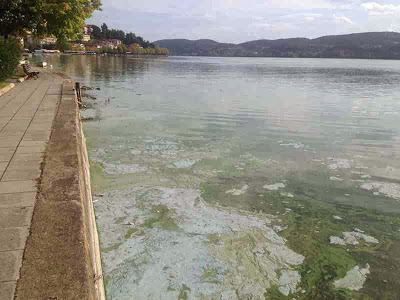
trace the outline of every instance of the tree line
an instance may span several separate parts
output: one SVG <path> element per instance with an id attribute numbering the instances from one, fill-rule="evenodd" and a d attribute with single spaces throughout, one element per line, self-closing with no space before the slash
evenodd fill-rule
<path id="1" fill-rule="evenodd" d="M 92 29 L 91 36 L 92 39 L 96 40 L 119 39 L 124 45 L 128 46 L 133 44 L 137 44 L 144 48 L 156 48 L 156 46 L 148 41 L 144 40 L 141 36 L 137 36 L 132 32 L 126 33 L 122 30 L 114 29 L 109 29 L 106 23 L 102 23 L 101 27 L 94 25 L 89 25 Z"/>
<path id="2" fill-rule="evenodd" d="M 88 47 L 93 46 L 98 44 L 98 41 L 103 41 L 107 40 L 114 39 L 120 40 L 122 44 L 114 48 L 106 47 L 96 50 L 96 52 L 103 53 L 123 54 L 128 52 L 132 54 L 139 55 L 168 55 L 168 49 L 159 47 L 152 43 L 146 40 L 132 32 L 126 33 L 122 30 L 116 29 L 110 29 L 106 23 L 103 23 L 100 27 L 96 25 L 88 25 L 91 29 L 89 33 L 91 37 L 90 41 L 86 43 Z"/>

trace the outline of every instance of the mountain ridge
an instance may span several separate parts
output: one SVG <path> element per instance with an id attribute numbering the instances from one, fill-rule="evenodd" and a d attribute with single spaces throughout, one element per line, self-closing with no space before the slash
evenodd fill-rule
<path id="1" fill-rule="evenodd" d="M 391 59 L 400 59 L 400 33 L 394 32 L 365 32 L 340 35 L 328 35 L 312 39 L 303 37 L 283 39 L 260 39 L 237 44 L 229 43 L 222 43 L 209 39 L 190 40 L 188 39 L 169 39 L 159 40 L 154 42 L 157 46 L 168 48 L 171 55 L 186 56 L 236 56 L 240 57 L 244 56 L 257 57 L 306 57 L 337 58 L 368 58 Z"/>

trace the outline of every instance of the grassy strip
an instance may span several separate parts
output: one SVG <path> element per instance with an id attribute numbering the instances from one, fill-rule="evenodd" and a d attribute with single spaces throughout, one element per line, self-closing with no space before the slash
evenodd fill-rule
<path id="1" fill-rule="evenodd" d="M 0 89 L 2 89 L 9 85 L 9 83 L 5 82 L 0 82 Z"/>

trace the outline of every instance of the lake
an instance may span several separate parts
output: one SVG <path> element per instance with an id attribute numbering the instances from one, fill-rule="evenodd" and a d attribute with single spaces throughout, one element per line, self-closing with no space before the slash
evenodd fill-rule
<path id="1" fill-rule="evenodd" d="M 233 299 L 400 299 L 400 175 L 399 156 L 400 134 L 400 61 L 366 60 L 190 57 L 146 58 L 103 56 L 62 56 L 47 57 L 49 64 L 92 89 L 83 91 L 87 108 L 81 115 L 94 117 L 84 124 L 91 163 L 92 186 L 101 247 L 107 296 L 108 300 L 153 299 Z"/>

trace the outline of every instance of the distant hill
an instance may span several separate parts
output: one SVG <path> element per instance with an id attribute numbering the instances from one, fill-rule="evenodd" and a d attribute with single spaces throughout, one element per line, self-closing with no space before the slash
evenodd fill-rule
<path id="1" fill-rule="evenodd" d="M 389 59 L 400 59 L 400 33 L 392 32 L 369 32 L 367 33 L 359 33 L 344 35 L 338 35 L 326 36 L 314 39 L 302 38 L 298 38 L 271 40 L 258 40 L 237 44 L 218 43 L 216 41 L 204 39 L 198 40 L 174 39 L 160 40 L 153 43 L 159 46 L 168 48 L 170 55 L 189 56 L 225 56 L 229 57 L 233 56 L 268 57 L 293 57 L 338 58 L 366 58 Z"/>

